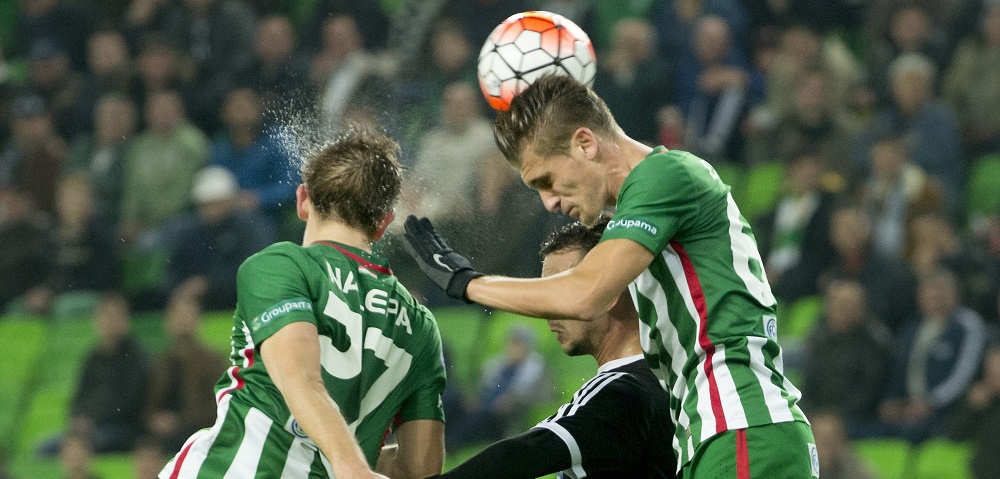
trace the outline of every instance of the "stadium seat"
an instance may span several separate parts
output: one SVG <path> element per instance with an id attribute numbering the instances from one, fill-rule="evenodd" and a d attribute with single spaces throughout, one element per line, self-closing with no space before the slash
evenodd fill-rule
<path id="1" fill-rule="evenodd" d="M 974 162 L 969 175 L 965 193 L 966 211 L 970 217 L 991 215 L 1000 211 L 1000 169 L 1000 154 L 992 154 L 980 158 Z"/>
<path id="2" fill-rule="evenodd" d="M 787 308 L 779 309 L 778 333 L 780 339 L 797 340 L 805 340 L 811 332 L 817 321 L 823 315 L 823 296 L 808 296 L 798 299 Z"/>
<path id="3" fill-rule="evenodd" d="M 903 479 L 906 472 L 907 461 L 912 447 L 910 443 L 899 439 L 868 439 L 853 441 L 854 448 L 858 455 L 870 465 L 880 479 Z"/>
<path id="4" fill-rule="evenodd" d="M 775 204 L 780 194 L 784 172 L 784 166 L 776 161 L 753 166 L 747 173 L 744 181 L 734 197 L 744 217 L 749 220 L 759 215 Z"/>
<path id="5" fill-rule="evenodd" d="M 0 449 L 9 448 L 14 438 L 18 420 L 22 415 L 21 408 L 27 405 L 24 401 L 26 393 L 30 391 L 29 381 L 37 372 L 44 339 L 50 325 L 37 318 L 7 318 L 0 320 L 0 351 L 3 351 L 8 362 L 5 368 L 0 369 L 0 406 L 0 411 L 5 411 L 0 417 Z"/>
<path id="6" fill-rule="evenodd" d="M 968 444 L 949 441 L 941 439 L 934 439 L 920 445 L 914 468 L 914 479 L 936 479 L 940 478 L 957 479 L 972 478 L 968 466 L 971 453 L 971 448 Z"/>

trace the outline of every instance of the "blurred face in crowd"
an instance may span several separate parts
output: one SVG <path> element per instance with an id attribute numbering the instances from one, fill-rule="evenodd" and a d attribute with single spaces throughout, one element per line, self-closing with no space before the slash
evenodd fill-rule
<path id="1" fill-rule="evenodd" d="M 183 105 L 179 95 L 175 92 L 171 91 L 165 91 L 152 94 L 146 104 L 145 117 L 147 125 L 151 131 L 157 134 L 164 135 L 171 133 L 175 127 L 179 125 L 184 119 L 184 114 Z"/>
<path id="2" fill-rule="evenodd" d="M 958 296 L 957 285 L 953 276 L 939 273 L 931 276 L 921 281 L 918 291 L 918 302 L 924 321 L 943 321 L 958 305 Z"/>
<path id="3" fill-rule="evenodd" d="M 801 195 L 817 191 L 819 188 L 823 170 L 823 166 L 822 159 L 817 156 L 810 154 L 797 156 L 790 166 L 786 176 L 787 188 L 792 195 Z"/>
<path id="4" fill-rule="evenodd" d="M 832 219 L 831 238 L 834 245 L 840 254 L 844 256 L 849 256 L 863 253 L 869 243 L 871 232 L 871 226 L 869 221 L 861 210 L 852 207 L 836 211 Z"/>
<path id="5" fill-rule="evenodd" d="M 809 29 L 803 26 L 795 26 L 788 29 L 782 36 L 781 45 L 782 52 L 799 65 L 804 67 L 815 64 L 819 59 L 822 48 L 822 42 L 821 38 Z"/>
<path id="6" fill-rule="evenodd" d="M 890 35 L 896 46 L 905 52 L 913 52 L 918 51 L 931 35 L 931 24 L 930 19 L 924 10 L 918 7 L 912 6 L 901 10 L 894 15 L 890 28 Z"/>
<path id="7" fill-rule="evenodd" d="M 816 72 L 804 76 L 796 87 L 794 101 L 797 119 L 810 126 L 816 126 L 828 117 L 829 109 L 828 97 L 826 89 L 826 81 L 823 74 Z"/>
<path id="8" fill-rule="evenodd" d="M 56 207 L 58 216 L 64 223 L 75 224 L 81 224 L 92 215 L 94 207 L 94 199 L 91 185 L 86 176 L 78 175 L 72 175 L 61 180 L 57 190 Z"/>
<path id="9" fill-rule="evenodd" d="M 247 88 L 240 88 L 231 91 L 227 96 L 222 113 L 223 120 L 230 129 L 245 129 L 260 130 L 262 127 L 264 114 L 261 100 L 254 90 Z"/>
<path id="10" fill-rule="evenodd" d="M 129 329 L 129 310 L 128 305 L 124 298 L 119 296 L 109 296 L 102 299 L 95 311 L 95 330 L 101 344 L 105 346 L 112 346 L 117 344 L 121 339 L 125 337 Z"/>
<path id="11" fill-rule="evenodd" d="M 1000 4 L 996 4 L 994 3 L 984 14 L 982 18 L 982 30 L 984 38 L 987 44 L 995 47 L 1000 45 Z"/>
<path id="12" fill-rule="evenodd" d="M 927 214 L 916 217 L 910 222 L 909 231 L 911 244 L 916 248 L 920 248 L 925 247 L 937 250 L 943 250 L 948 248 L 953 242 L 957 240 L 953 226 L 947 220 L 937 215 L 931 214 Z"/>
<path id="13" fill-rule="evenodd" d="M 913 69 L 901 72 L 892 79 L 892 95 L 900 111 L 906 115 L 911 115 L 919 111 L 931 96 L 931 88 L 933 80 L 926 72 Z"/>
<path id="14" fill-rule="evenodd" d="M 60 464 L 64 474 L 67 479 L 82 479 L 90 477 L 90 468 L 93 452 L 91 446 L 81 437 L 74 435 L 69 435 L 62 439 L 59 454 Z"/>
<path id="15" fill-rule="evenodd" d="M 548 320 L 549 329 L 554 332 L 563 352 L 570 356 L 593 354 L 597 353 L 597 346 L 609 329 L 611 320 L 606 314 L 591 321 L 565 320 Z M 585 252 L 579 249 L 565 249 L 550 253 L 543 259 L 542 273 L 543 277 L 551 276 L 566 271 L 580 263 L 585 255 Z"/>
<path id="16" fill-rule="evenodd" d="M 169 46 L 156 44 L 158 45 L 150 45 L 143 49 L 139 59 L 139 70 L 143 81 L 147 89 L 160 89 L 167 88 L 172 80 L 178 76 L 178 59 L 176 54 Z"/>
<path id="17" fill-rule="evenodd" d="M 45 15 L 52 11 L 53 8 L 58 4 L 58 0 L 22 0 L 21 5 L 22 11 L 29 16 L 37 17 Z"/>
<path id="18" fill-rule="evenodd" d="M 216 0 L 183 0 L 184 5 L 188 8 L 196 12 L 202 13 L 208 10 L 215 1 Z"/>
<path id="19" fill-rule="evenodd" d="M 463 83 L 453 83 L 446 88 L 444 94 L 442 104 L 441 113 L 443 125 L 450 130 L 457 131 L 463 131 L 469 126 L 470 122 L 480 116 L 478 100 L 478 92 L 468 85 Z"/>
<path id="20" fill-rule="evenodd" d="M 136 479 L 155 479 L 166 462 L 166 460 L 158 447 L 147 445 L 145 446 L 138 446 L 133 452 L 133 459 L 135 466 Z"/>
<path id="21" fill-rule="evenodd" d="M 871 160 L 871 170 L 874 177 L 884 181 L 895 181 L 901 173 L 907 161 L 906 149 L 902 141 L 898 139 L 877 141 L 872 147 L 870 154 Z"/>
<path id="22" fill-rule="evenodd" d="M 338 16 L 327 19 L 323 24 L 322 39 L 323 50 L 335 58 L 342 59 L 361 49 L 362 42 L 355 20 L 348 16 Z"/>
<path id="23" fill-rule="evenodd" d="M 613 47 L 616 53 L 623 55 L 636 63 L 643 62 L 653 55 L 655 35 L 652 25 L 645 21 L 638 19 L 625 19 L 620 21 L 615 25 L 613 41 Z"/>
<path id="24" fill-rule="evenodd" d="M 532 351 L 532 340 L 524 335 L 531 334 L 524 331 L 516 330 L 512 330 L 508 335 L 504 354 L 507 364 L 516 364 L 521 362 L 528 358 Z"/>
<path id="25" fill-rule="evenodd" d="M 840 463 L 847 448 L 849 447 L 843 422 L 839 417 L 833 414 L 810 414 L 809 418 L 816 443 L 816 448 L 819 455 L 819 460 L 821 467 L 830 466 Z"/>
<path id="26" fill-rule="evenodd" d="M 255 51 L 259 59 L 266 63 L 275 64 L 285 60 L 293 53 L 295 46 L 295 39 L 292 27 L 287 18 L 279 15 L 273 15 L 262 18 L 258 23 L 255 36 Z"/>
<path id="27" fill-rule="evenodd" d="M 838 333 L 851 331 L 863 322 L 866 309 L 864 288 L 858 283 L 853 281 L 835 280 L 829 285 L 826 294 L 825 313 L 831 330 Z"/>
<path id="28" fill-rule="evenodd" d="M 0 187 L 0 223 L 13 223 L 26 220 L 32 215 L 32 202 L 30 197 L 22 191 L 11 187 Z"/>
<path id="29" fill-rule="evenodd" d="M 227 198 L 218 200 L 202 202 L 197 205 L 199 217 L 206 223 L 211 224 L 216 224 L 231 216 L 237 209 L 236 198 Z"/>
<path id="30" fill-rule="evenodd" d="M 29 75 L 33 86 L 39 90 L 46 92 L 54 90 L 63 84 L 69 75 L 70 71 L 70 61 L 68 55 L 64 52 L 60 52 L 46 58 L 34 59 L 29 62 Z"/>
<path id="31" fill-rule="evenodd" d="M 984 366 L 983 379 L 989 387 L 995 391 L 1000 391 L 1000 349 L 994 349 L 985 356 L 984 361 Z"/>
<path id="32" fill-rule="evenodd" d="M 694 36 L 693 44 L 695 53 L 700 62 L 705 65 L 723 62 L 730 47 L 730 33 L 728 25 L 722 18 L 714 16 L 709 16 L 704 18 L 698 23 Z"/>
<path id="33" fill-rule="evenodd" d="M 99 145 L 113 145 L 131 137 L 135 133 L 137 117 L 135 106 L 128 97 L 112 95 L 100 99 L 95 109 L 95 135 Z"/>
<path id="34" fill-rule="evenodd" d="M 172 299 L 167 306 L 165 322 L 165 328 L 168 335 L 175 340 L 186 338 L 192 338 L 197 336 L 202 311 L 199 305 L 195 300 L 185 297 L 177 297 Z"/>
<path id="35" fill-rule="evenodd" d="M 124 38 L 120 33 L 113 31 L 103 31 L 93 34 L 88 41 L 88 62 L 90 70 L 95 74 L 99 76 L 110 74 L 125 67 L 129 57 L 127 46 Z"/>
<path id="36" fill-rule="evenodd" d="M 446 23 L 444 26 L 440 26 L 435 32 L 432 41 L 432 58 L 435 65 L 441 70 L 445 72 L 455 72 L 460 70 L 468 61 L 472 52 L 472 48 L 464 34 L 456 27 Z"/>
<path id="37" fill-rule="evenodd" d="M 22 118 L 18 118 L 13 121 L 12 130 L 15 142 L 22 151 L 36 151 L 44 148 L 55 135 L 55 131 L 51 116 L 47 113 L 30 116 Z"/>

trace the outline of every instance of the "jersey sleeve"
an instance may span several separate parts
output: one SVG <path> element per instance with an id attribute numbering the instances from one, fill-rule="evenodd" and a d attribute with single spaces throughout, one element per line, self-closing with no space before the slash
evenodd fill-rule
<path id="1" fill-rule="evenodd" d="M 411 374 L 420 381 L 417 388 L 403 403 L 400 409 L 400 422 L 425 419 L 444 421 L 445 417 L 441 397 L 445 388 L 446 374 L 443 360 L 441 338 L 435 322 L 431 319 L 430 314 L 426 309 L 419 308 L 422 314 L 427 315 L 426 346 L 415 360 L 414 369 Z"/>
<path id="2" fill-rule="evenodd" d="M 616 211 L 602 236 L 602 241 L 621 238 L 633 240 L 647 248 L 655 255 L 660 253 L 679 230 L 696 219 L 701 203 L 700 199 L 710 188 L 711 174 L 715 172 L 706 162 L 704 174 L 691 167 L 691 161 L 702 161 L 695 158 L 682 158 L 690 153 L 672 152 L 646 157 L 627 177 L 619 193 Z"/>
<path id="3" fill-rule="evenodd" d="M 567 469 L 570 465 L 570 456 L 563 441 L 557 435 L 546 429 L 536 428 L 519 435 L 496 442 L 452 470 L 439 476 L 432 476 L 441 479 L 475 479 L 487 477 L 500 477 L 510 479 L 533 479 Z"/>
<path id="4" fill-rule="evenodd" d="M 295 322 L 304 321 L 316 324 L 313 302 L 309 298 L 307 281 L 301 265 L 288 252 L 272 247 L 251 257 L 242 264 L 237 275 L 238 306 L 236 312 L 246 319 L 254 343 L 258 345 L 286 325 Z"/>

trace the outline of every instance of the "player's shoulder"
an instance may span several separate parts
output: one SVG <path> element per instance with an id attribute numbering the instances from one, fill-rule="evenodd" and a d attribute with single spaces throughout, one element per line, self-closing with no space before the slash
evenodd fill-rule
<path id="1" fill-rule="evenodd" d="M 395 276 L 391 276 L 391 280 L 395 295 L 400 304 L 400 310 L 406 310 L 408 315 L 413 316 L 409 318 L 411 326 L 415 334 L 434 336 L 438 335 L 438 327 L 433 313 L 426 307 L 417 301 L 412 295 L 398 280 Z"/>
<path id="2" fill-rule="evenodd" d="M 658 379 L 649 367 L 645 360 L 641 358 L 627 358 L 620 363 L 604 370 L 601 374 L 615 374 L 616 389 L 620 390 L 625 395 L 636 401 L 647 403 L 667 399 L 666 394 L 660 384 Z"/>

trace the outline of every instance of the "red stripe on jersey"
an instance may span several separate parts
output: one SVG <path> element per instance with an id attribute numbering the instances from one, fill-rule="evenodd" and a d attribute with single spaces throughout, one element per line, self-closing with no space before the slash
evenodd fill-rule
<path id="1" fill-rule="evenodd" d="M 387 274 L 392 275 L 393 273 L 391 269 L 368 261 L 334 243 L 326 241 L 318 241 L 314 244 L 323 244 L 334 248 L 352 260 L 367 268 L 383 274 Z"/>
<path id="2" fill-rule="evenodd" d="M 239 366 L 234 366 L 229 369 L 231 378 L 235 381 L 235 384 L 220 391 L 217 395 L 217 402 L 221 401 L 223 396 L 235 390 L 241 389 L 245 386 L 245 381 L 239 374 L 241 367 Z M 248 368 L 254 365 L 254 357 L 253 348 L 247 348 L 241 351 L 241 354 L 244 358 L 244 363 L 243 368 Z"/>
<path id="3" fill-rule="evenodd" d="M 707 309 L 705 297 L 692 261 L 681 244 L 675 241 L 671 241 L 671 245 L 677 253 L 682 265 L 695 308 L 699 316 L 699 325 L 698 340 L 700 347 L 706 352 L 706 358 L 704 364 L 704 369 L 709 386 L 710 402 L 716 422 L 716 434 L 728 430 L 727 422 L 724 413 L 718 386 L 714 373 L 712 360 L 715 350 L 715 346 L 708 337 L 707 328 Z"/>
<path id="4" fill-rule="evenodd" d="M 745 429 L 736 430 L 736 457 L 737 479 L 750 479 L 749 453 L 747 444 L 746 431 Z"/>
<path id="5" fill-rule="evenodd" d="M 179 454 L 173 470 L 168 479 L 177 479 L 183 463 L 187 455 L 195 441 L 191 440 L 185 445 Z"/>

